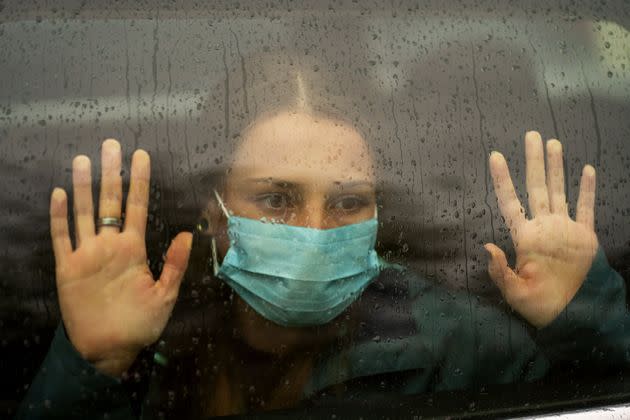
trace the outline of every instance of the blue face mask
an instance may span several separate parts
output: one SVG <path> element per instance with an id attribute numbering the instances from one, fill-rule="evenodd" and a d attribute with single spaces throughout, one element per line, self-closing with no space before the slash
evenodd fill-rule
<path id="1" fill-rule="evenodd" d="M 226 282 L 238 293 L 240 297 L 265 318 L 280 325 L 288 327 L 318 325 L 329 322 L 346 309 L 363 291 L 380 270 L 379 259 L 374 249 L 378 224 L 376 217 L 363 222 L 325 230 L 272 223 L 230 215 L 216 191 L 215 195 L 228 220 L 228 235 L 230 239 L 230 247 L 219 268 L 214 250 L 215 274 Z"/>

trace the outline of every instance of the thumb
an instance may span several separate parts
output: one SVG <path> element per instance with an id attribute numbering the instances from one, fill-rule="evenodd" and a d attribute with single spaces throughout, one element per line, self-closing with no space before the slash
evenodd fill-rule
<path id="1" fill-rule="evenodd" d="M 509 266 L 504 252 L 497 246 L 491 243 L 488 243 L 483 246 L 489 254 L 490 259 L 488 265 L 488 271 L 489 275 L 494 282 L 504 295 L 512 289 L 517 284 L 518 278 L 516 274 Z"/>
<path id="2" fill-rule="evenodd" d="M 157 286 L 161 287 L 167 295 L 177 296 L 180 284 L 187 267 L 192 245 L 192 233 L 188 232 L 180 232 L 173 240 L 167 251 L 165 261 Z"/>

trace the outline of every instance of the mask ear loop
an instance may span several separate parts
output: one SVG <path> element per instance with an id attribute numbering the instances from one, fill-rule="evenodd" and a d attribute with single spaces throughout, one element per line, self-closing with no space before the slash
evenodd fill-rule
<path id="1" fill-rule="evenodd" d="M 214 275 L 216 277 L 218 270 L 217 256 L 216 241 L 214 236 L 211 236 L 210 241 L 211 239 L 211 253 L 212 263 Z M 209 223 L 206 218 L 202 218 L 196 225 L 196 234 L 200 235 L 209 229 Z"/>
<path id="2" fill-rule="evenodd" d="M 230 217 L 230 215 L 227 209 L 224 204 L 224 203 L 216 189 L 213 189 L 215 196 L 223 212 L 228 220 Z"/>
<path id="3" fill-rule="evenodd" d="M 212 237 L 211 240 L 211 249 L 213 265 L 213 274 L 215 278 L 218 274 L 219 270 L 217 252 L 216 241 L 214 237 Z"/>
<path id="4" fill-rule="evenodd" d="M 213 272 L 215 277 L 217 276 L 219 271 L 218 256 L 216 242 L 214 235 L 211 240 L 211 249 L 213 264 Z M 230 215 L 221 198 L 216 189 L 213 189 L 216 198 L 219 205 L 226 217 L 226 218 L 230 219 Z"/>

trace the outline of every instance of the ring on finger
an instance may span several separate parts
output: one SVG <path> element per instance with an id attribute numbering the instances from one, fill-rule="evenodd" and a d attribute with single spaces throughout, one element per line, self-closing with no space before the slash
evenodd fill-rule
<path id="1" fill-rule="evenodd" d="M 113 217 L 103 217 L 97 219 L 96 224 L 97 228 L 99 228 L 105 226 L 110 226 L 115 227 L 122 228 L 123 224 L 123 220 L 121 218 Z"/>

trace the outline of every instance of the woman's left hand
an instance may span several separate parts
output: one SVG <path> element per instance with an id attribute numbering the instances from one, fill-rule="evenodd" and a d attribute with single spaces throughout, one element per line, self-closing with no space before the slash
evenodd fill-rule
<path id="1" fill-rule="evenodd" d="M 504 252 L 494 244 L 489 243 L 484 246 L 491 256 L 488 269 L 490 276 L 497 285 L 510 306 L 536 327 L 542 328 L 554 320 L 576 294 L 586 277 L 598 248 L 598 242 L 594 227 L 595 171 L 589 164 L 583 168 L 575 221 L 569 218 L 564 187 L 562 144 L 557 140 L 549 140 L 546 145 L 547 155 L 547 172 L 545 166 L 542 140 L 538 132 L 533 131 L 526 134 L 526 180 L 530 214 L 531 218 L 527 219 L 515 191 L 505 159 L 499 152 L 490 154 L 489 163 L 500 210 L 510 231 L 516 253 L 516 266 L 514 270 L 509 267 Z"/>

